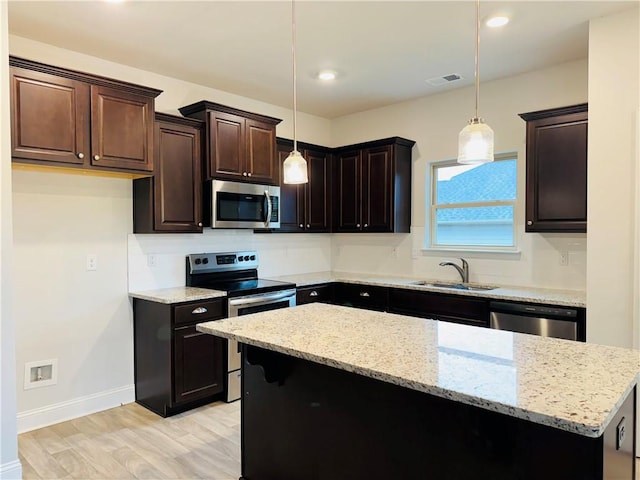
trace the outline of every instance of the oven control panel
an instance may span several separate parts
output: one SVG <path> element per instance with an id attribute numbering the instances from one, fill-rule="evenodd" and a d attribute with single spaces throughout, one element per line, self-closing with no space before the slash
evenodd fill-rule
<path id="1" fill-rule="evenodd" d="M 244 269 L 258 269 L 258 255 L 256 251 L 243 251 L 241 252 L 232 252 L 210 253 L 192 254 L 188 255 L 188 259 L 191 273 L 196 272 L 204 273 L 205 272 L 224 271 Z"/>

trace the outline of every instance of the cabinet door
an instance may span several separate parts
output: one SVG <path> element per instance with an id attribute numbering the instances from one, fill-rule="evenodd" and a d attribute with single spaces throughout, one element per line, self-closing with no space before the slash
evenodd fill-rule
<path id="1" fill-rule="evenodd" d="M 192 127 L 162 122 L 157 122 L 155 139 L 156 167 L 154 178 L 154 229 L 158 231 L 175 232 L 202 232 L 201 163 L 201 149 L 200 130 Z"/>
<path id="2" fill-rule="evenodd" d="M 146 96 L 130 93 L 107 87 L 91 85 L 91 165 L 95 166 L 144 171 L 153 171 L 153 163 L 154 99 Z"/>
<path id="3" fill-rule="evenodd" d="M 377 286 L 342 283 L 338 283 L 334 285 L 334 299 L 336 304 L 378 311 L 386 311 L 388 308 L 388 288 Z"/>
<path id="4" fill-rule="evenodd" d="M 392 180 L 393 176 L 392 169 L 392 146 L 384 146 L 364 150 L 362 156 L 362 227 L 364 232 L 393 232 L 393 222 Z"/>
<path id="5" fill-rule="evenodd" d="M 569 231 L 586 232 L 587 201 L 587 112 L 573 114 L 537 120 L 528 123 L 527 142 L 527 193 L 526 204 L 527 216 L 526 231 Z"/>
<path id="6" fill-rule="evenodd" d="M 324 285 L 320 285 L 298 288 L 296 294 L 296 304 L 299 305 L 318 302 L 323 303 L 332 303 L 333 299 L 333 284 L 326 284 Z"/>
<path id="7" fill-rule="evenodd" d="M 89 85 L 82 82 L 19 68 L 11 67 L 11 105 L 12 157 L 23 159 L 74 164 L 84 164 L 83 158 L 90 153 Z"/>
<path id="8" fill-rule="evenodd" d="M 283 168 L 280 168 L 280 203 L 279 207 L 280 217 L 280 232 L 300 232 L 304 231 L 305 224 L 304 211 L 304 186 L 288 184 L 284 184 L 283 173 Z M 291 152 L 292 147 L 285 145 L 278 145 L 278 157 L 281 165 Z"/>
<path id="9" fill-rule="evenodd" d="M 207 179 L 214 178 L 237 180 L 243 180 L 247 177 L 246 164 L 245 119 L 240 116 L 226 113 L 211 111 L 209 115 L 209 158 L 207 164 Z"/>
<path id="10" fill-rule="evenodd" d="M 466 297 L 462 295 L 452 295 L 430 292 L 422 292 L 413 290 L 392 288 L 389 292 L 389 312 L 421 317 L 425 318 L 485 327 L 489 327 L 489 308 L 487 299 L 473 297 Z"/>
<path id="11" fill-rule="evenodd" d="M 327 153 L 310 150 L 305 150 L 304 155 L 307 162 L 309 181 L 304 187 L 305 197 L 305 230 L 311 232 L 327 232 L 331 231 L 330 213 L 331 209 L 330 157 Z"/>
<path id="12" fill-rule="evenodd" d="M 174 328 L 174 393 L 173 398 L 175 403 L 190 401 L 223 392 L 223 355 L 224 347 L 223 340 L 219 337 L 196 331 L 195 326 Z"/>
<path id="13" fill-rule="evenodd" d="M 361 230 L 361 151 L 357 150 L 339 154 L 335 163 L 334 186 L 334 232 L 353 232 Z"/>
<path id="14" fill-rule="evenodd" d="M 246 119 L 246 170 L 249 180 L 259 183 L 270 184 L 276 185 L 279 179 L 279 163 L 276 159 L 275 126 L 270 124 L 250 119 Z"/>

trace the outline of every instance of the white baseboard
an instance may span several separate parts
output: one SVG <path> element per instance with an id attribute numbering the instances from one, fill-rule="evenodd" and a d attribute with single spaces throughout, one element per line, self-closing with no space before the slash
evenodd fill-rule
<path id="1" fill-rule="evenodd" d="M 20 480 L 22 477 L 22 468 L 21 464 L 19 460 L 13 460 L 15 461 L 4 463 L 6 464 L 0 464 L 0 480 Z"/>
<path id="2" fill-rule="evenodd" d="M 135 401 L 135 389 L 134 385 L 129 385 L 124 387 L 108 390 L 35 409 L 17 413 L 17 429 L 18 433 L 22 433 L 83 416 L 129 403 Z"/>

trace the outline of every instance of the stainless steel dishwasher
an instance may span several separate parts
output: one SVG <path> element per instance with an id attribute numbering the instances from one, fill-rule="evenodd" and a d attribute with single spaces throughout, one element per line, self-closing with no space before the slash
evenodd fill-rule
<path id="1" fill-rule="evenodd" d="M 569 307 L 555 307 L 492 301 L 490 305 L 490 328 L 557 338 L 574 340 L 578 340 L 578 309 Z"/>

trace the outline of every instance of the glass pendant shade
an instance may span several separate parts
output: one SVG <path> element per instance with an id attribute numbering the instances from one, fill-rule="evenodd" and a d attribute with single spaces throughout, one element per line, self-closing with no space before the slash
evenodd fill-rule
<path id="1" fill-rule="evenodd" d="M 285 184 L 303 184 L 308 182 L 307 165 L 305 160 L 297 150 L 293 150 L 285 160 L 283 164 L 283 180 Z"/>
<path id="2" fill-rule="evenodd" d="M 460 131 L 458 145 L 458 164 L 476 164 L 494 162 L 494 134 L 492 129 L 480 119 L 475 118 L 470 120 L 469 124 Z"/>

